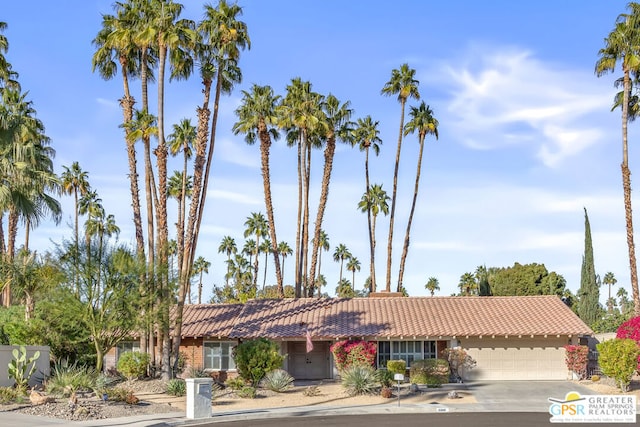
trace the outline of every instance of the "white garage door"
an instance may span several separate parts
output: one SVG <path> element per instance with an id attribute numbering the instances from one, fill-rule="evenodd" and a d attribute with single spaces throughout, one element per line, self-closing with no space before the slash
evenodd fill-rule
<path id="1" fill-rule="evenodd" d="M 481 339 L 469 339 L 461 340 L 461 345 L 477 363 L 476 367 L 463 375 L 466 380 L 566 380 L 568 373 L 565 362 L 565 351 L 563 346 L 567 343 L 567 338 L 545 338 L 537 339 L 513 338 L 503 339 L 486 337 Z"/>

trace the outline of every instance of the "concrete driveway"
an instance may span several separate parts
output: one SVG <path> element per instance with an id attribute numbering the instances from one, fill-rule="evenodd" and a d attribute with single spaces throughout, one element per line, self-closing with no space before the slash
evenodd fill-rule
<path id="1" fill-rule="evenodd" d="M 586 387 L 567 381 L 477 381 L 463 384 L 476 398 L 478 409 L 486 411 L 531 412 L 547 412 L 550 405 L 548 398 L 564 399 L 567 393 L 573 391 L 585 395 L 597 393 Z"/>

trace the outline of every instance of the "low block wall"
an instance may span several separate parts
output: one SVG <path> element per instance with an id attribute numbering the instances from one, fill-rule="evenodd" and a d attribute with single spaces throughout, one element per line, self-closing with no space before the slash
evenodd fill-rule
<path id="1" fill-rule="evenodd" d="M 40 357 L 35 361 L 37 369 L 29 381 L 29 386 L 33 386 L 42 383 L 45 378 L 49 377 L 50 373 L 50 350 L 48 346 L 25 346 L 27 353 L 27 359 L 33 356 L 36 351 L 40 351 Z M 12 359 L 13 361 L 12 349 L 20 349 L 20 346 L 0 345 L 0 386 L 5 387 L 12 387 L 15 383 L 14 378 L 9 378 L 8 373 L 8 366 Z"/>

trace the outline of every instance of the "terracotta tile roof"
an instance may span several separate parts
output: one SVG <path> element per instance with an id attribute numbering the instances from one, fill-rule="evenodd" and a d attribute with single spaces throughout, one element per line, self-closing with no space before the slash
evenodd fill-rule
<path id="1" fill-rule="evenodd" d="M 182 337 L 229 337 L 233 326 L 244 307 L 242 304 L 229 304 L 211 305 L 207 304 L 195 305 L 184 305 L 183 318 Z"/>
<path id="2" fill-rule="evenodd" d="M 314 339 L 330 339 L 354 337 L 410 338 L 414 337 L 512 335 L 592 335 L 592 331 L 556 296 L 529 296 L 525 297 L 439 297 L 316 299 L 252 300 L 245 304 L 228 336 L 232 338 L 249 338 L 264 337 L 274 339 L 300 338 L 305 336 L 307 327 Z M 207 324 L 223 330 L 207 318 Z M 213 335 L 206 329 L 208 336 Z"/>

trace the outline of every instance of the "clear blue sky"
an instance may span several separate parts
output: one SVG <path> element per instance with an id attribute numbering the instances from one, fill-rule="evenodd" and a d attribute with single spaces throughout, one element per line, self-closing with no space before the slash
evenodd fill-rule
<path id="1" fill-rule="evenodd" d="M 621 145 L 619 111 L 611 113 L 614 75 L 596 79 L 593 71 L 597 55 L 618 14 L 625 11 L 626 1 L 573 0 L 532 2 L 338 1 L 280 1 L 240 0 L 253 46 L 240 59 L 244 78 L 231 97 L 222 98 L 215 161 L 198 253 L 213 263 L 204 288 L 208 300 L 212 283 L 224 284 L 225 256 L 216 252 L 222 237 L 230 234 L 241 248 L 244 220 L 251 212 L 264 211 L 258 146 L 248 146 L 230 131 L 242 90 L 255 83 L 272 86 L 279 95 L 294 76 L 311 82 L 315 91 L 351 101 L 355 118 L 370 115 L 379 122 L 383 141 L 380 157 L 370 159 L 372 180 L 391 192 L 400 108 L 397 100 L 379 95 L 393 68 L 405 63 L 416 69 L 421 95 L 439 121 L 439 140 L 427 138 L 420 189 L 404 283 L 410 295 L 425 295 L 424 285 L 431 275 L 439 279 L 442 296 L 455 292 L 461 275 L 481 265 L 501 267 L 519 263 L 544 263 L 548 269 L 563 275 L 574 293 L 579 286 L 584 240 L 584 206 L 590 214 L 597 274 L 611 271 L 630 292 L 620 171 Z M 8 56 L 57 151 L 56 172 L 78 160 L 121 229 L 120 241 L 133 242 L 125 147 L 120 128 L 122 116 L 117 100 L 123 95 L 120 79 L 107 82 L 91 72 L 92 40 L 100 29 L 102 13 L 112 13 L 111 1 L 83 0 L 52 2 L 29 0 L 4 4 L 1 20 L 7 22 Z M 355 208 L 365 188 L 363 152 L 343 146 L 337 151 L 324 226 L 331 243 L 331 252 L 323 254 L 322 268 L 332 294 L 338 279 L 338 264 L 330 260 L 334 247 L 343 242 L 362 263 L 362 271 L 356 274 L 356 287 L 361 288 L 368 274 L 368 247 L 366 217 Z M 295 246 L 296 154 L 279 142 L 272 149 L 272 181 L 278 238 Z M 401 162 L 395 236 L 393 277 L 397 277 L 398 263 L 412 195 L 418 144 L 414 134 L 404 140 Z M 171 83 L 166 101 L 169 126 L 186 116 L 196 123 L 195 108 L 201 101 L 200 81 L 194 77 L 188 82 Z M 31 246 L 44 250 L 72 235 L 72 197 L 63 198 L 64 222 L 58 227 L 45 223 L 31 235 Z M 378 224 L 377 282 L 382 283 L 389 218 L 381 217 Z M 632 172 L 638 171 L 637 125 L 630 125 L 630 164 Z M 202 2 L 186 0 L 183 17 L 199 20 L 202 15 Z M 318 150 L 312 159 L 314 188 L 319 188 L 322 154 Z M 293 283 L 293 260 L 285 264 L 285 283 Z M 640 174 L 634 173 L 631 182 L 637 189 Z M 140 100 L 138 82 L 134 82 L 134 96 Z M 312 195 L 314 212 L 318 193 Z M 177 160 L 169 168 L 181 168 Z"/>

